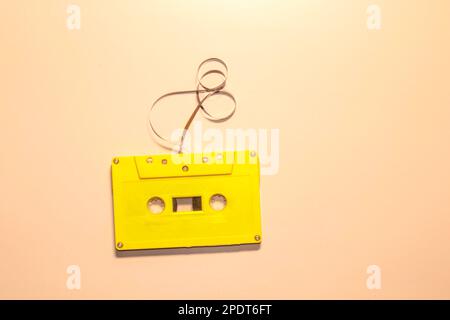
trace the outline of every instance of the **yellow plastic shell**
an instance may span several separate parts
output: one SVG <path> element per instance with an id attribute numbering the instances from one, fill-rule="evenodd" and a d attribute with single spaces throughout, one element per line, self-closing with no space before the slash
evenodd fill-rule
<path id="1" fill-rule="evenodd" d="M 256 153 L 247 151 L 200 154 L 177 154 L 142 156 L 115 157 L 112 162 L 112 183 L 114 207 L 115 242 L 117 250 L 128 250 L 185 247 L 230 245 L 260 243 L 262 238 L 261 231 L 260 204 L 259 161 Z M 192 199 L 197 198 L 196 211 L 177 211 L 174 198 Z M 156 197 L 164 201 L 164 209 L 159 214 L 149 211 L 148 202 Z M 213 195 L 223 195 L 226 199 L 225 207 L 221 210 L 215 210 L 210 202 Z M 197 202 L 200 196 L 201 203 Z"/>

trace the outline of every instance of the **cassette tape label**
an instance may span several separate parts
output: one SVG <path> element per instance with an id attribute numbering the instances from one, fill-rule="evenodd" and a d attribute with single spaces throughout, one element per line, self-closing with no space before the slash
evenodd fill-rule
<path id="1" fill-rule="evenodd" d="M 119 157 L 114 159 L 112 165 L 112 182 L 114 202 L 114 217 L 116 246 L 117 250 L 126 250 L 205 246 L 232 245 L 261 242 L 261 233 L 259 187 L 259 161 L 225 161 L 225 156 L 232 159 L 242 156 L 248 159 L 258 157 L 246 151 L 236 151 L 219 157 L 215 154 L 188 155 L 183 161 L 175 160 L 169 155 Z M 192 161 L 194 157 L 201 159 L 200 161 Z"/>

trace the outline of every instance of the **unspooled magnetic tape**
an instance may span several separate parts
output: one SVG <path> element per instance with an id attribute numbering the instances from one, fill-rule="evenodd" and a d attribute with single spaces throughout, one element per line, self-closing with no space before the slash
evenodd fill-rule
<path id="1" fill-rule="evenodd" d="M 182 152 L 183 136 L 177 148 L 171 144 L 170 149 L 178 151 L 167 154 L 157 154 L 138 156 L 124 156 L 112 158 L 112 182 L 114 209 L 115 246 L 117 250 L 129 250 L 251 244 L 256 244 L 262 242 L 260 210 L 260 171 L 258 155 L 253 151 L 227 151 L 191 154 Z M 225 71 L 213 69 L 198 75 L 198 85 L 196 90 L 175 92 L 164 95 L 156 100 L 151 109 L 163 98 L 177 94 L 195 94 L 198 103 L 185 128 L 186 132 L 197 111 L 202 109 L 207 118 L 214 121 L 225 120 L 233 114 L 236 104 L 234 97 L 224 90 L 228 69 L 222 60 L 214 58 L 203 61 L 198 70 L 208 62 L 217 62 L 225 67 Z M 215 120 L 203 106 L 203 102 L 211 96 L 219 94 L 224 95 L 233 101 L 234 107 L 228 116 Z M 223 83 L 208 88 L 202 81 L 208 74 L 218 74 L 223 76 Z M 168 141 L 158 134 L 150 118 L 149 124 L 154 137 L 163 146 L 168 147 Z"/>

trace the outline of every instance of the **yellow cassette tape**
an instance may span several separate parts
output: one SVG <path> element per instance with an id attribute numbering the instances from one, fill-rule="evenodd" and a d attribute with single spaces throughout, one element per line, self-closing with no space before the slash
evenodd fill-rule
<path id="1" fill-rule="evenodd" d="M 230 245 L 261 243 L 260 195 L 259 174 L 259 161 L 256 153 L 247 151 L 235 151 L 222 153 L 137 156 L 117 157 L 112 160 L 112 183 L 114 203 L 114 215 L 116 250 L 125 250 Z"/>

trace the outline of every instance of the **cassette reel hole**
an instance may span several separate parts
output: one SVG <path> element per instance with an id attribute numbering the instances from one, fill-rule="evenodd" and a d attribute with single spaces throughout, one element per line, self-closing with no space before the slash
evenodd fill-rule
<path id="1" fill-rule="evenodd" d="M 165 208 L 165 204 L 163 200 L 161 198 L 157 197 L 154 197 L 150 199 L 147 204 L 147 207 L 150 212 L 154 214 L 159 214 L 163 212 Z"/>
<path id="2" fill-rule="evenodd" d="M 227 201 L 225 197 L 223 195 L 219 194 L 214 194 L 210 199 L 210 205 L 212 209 L 216 211 L 220 211 L 224 209 L 226 205 Z"/>

